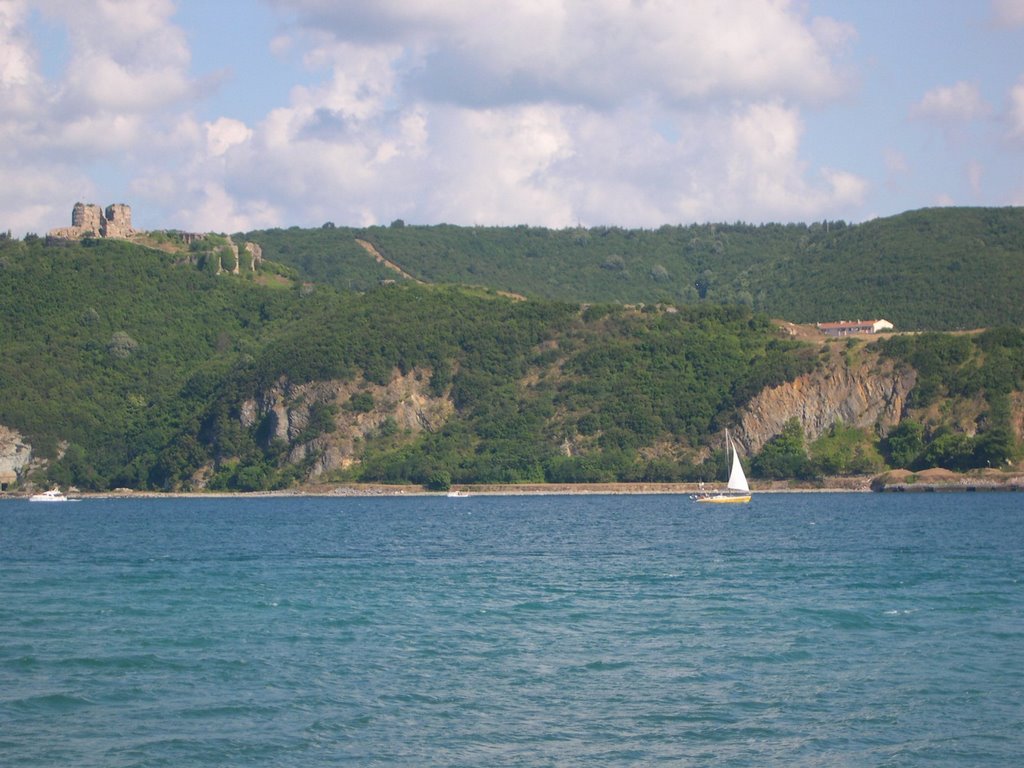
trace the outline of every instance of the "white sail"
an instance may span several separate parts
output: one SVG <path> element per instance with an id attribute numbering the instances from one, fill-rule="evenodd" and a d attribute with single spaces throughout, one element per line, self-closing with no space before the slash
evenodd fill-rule
<path id="1" fill-rule="evenodd" d="M 749 493 L 750 489 L 739 459 L 738 454 L 730 439 L 729 446 L 732 452 L 732 460 L 731 469 L 727 486 L 729 490 Z"/>
<path id="2" fill-rule="evenodd" d="M 699 502 L 724 503 L 730 502 L 739 503 L 750 502 L 752 497 L 737 451 L 726 430 L 726 459 L 729 464 L 728 453 L 732 453 L 730 472 L 726 492 L 719 491 L 708 493 L 703 492 L 690 498 Z"/>

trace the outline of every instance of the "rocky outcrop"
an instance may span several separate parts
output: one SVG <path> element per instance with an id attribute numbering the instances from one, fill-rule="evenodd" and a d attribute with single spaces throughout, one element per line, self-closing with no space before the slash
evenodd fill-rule
<path id="1" fill-rule="evenodd" d="M 439 430 L 455 410 L 450 400 L 430 396 L 427 392 L 430 372 L 415 370 L 404 376 L 396 373 L 388 384 L 383 386 L 362 381 L 321 381 L 298 385 L 282 380 L 256 398 L 243 403 L 239 413 L 242 427 L 257 430 L 265 442 L 281 441 L 288 446 L 288 461 L 296 464 L 313 459 L 309 479 L 315 479 L 326 472 L 347 467 L 358 461 L 357 443 L 373 433 L 387 429 L 410 434 Z M 351 408 L 352 397 L 357 394 L 372 398 L 373 408 L 364 410 Z M 329 430 L 324 431 L 315 423 L 329 406 L 334 406 Z"/>
<path id="2" fill-rule="evenodd" d="M 839 421 L 850 426 L 870 429 L 879 428 L 883 435 L 899 422 L 905 406 L 907 396 L 916 382 L 916 374 L 912 369 L 893 366 L 892 361 L 882 360 L 873 352 L 863 351 L 859 361 L 850 361 L 840 354 L 833 352 L 821 368 L 787 383 L 764 390 L 752 399 L 743 412 L 738 433 L 735 437 L 749 455 L 757 454 L 766 442 L 781 432 L 784 424 L 794 417 L 800 422 L 808 440 L 813 441 Z"/>
<path id="3" fill-rule="evenodd" d="M 249 255 L 249 267 L 250 271 L 255 272 L 262 262 L 262 249 L 260 245 L 252 242 L 246 242 L 244 245 L 244 251 Z"/>
<path id="4" fill-rule="evenodd" d="M 15 430 L 0 425 L 0 489 L 5 490 L 15 484 L 23 484 L 32 460 L 32 449 L 21 434 Z"/>

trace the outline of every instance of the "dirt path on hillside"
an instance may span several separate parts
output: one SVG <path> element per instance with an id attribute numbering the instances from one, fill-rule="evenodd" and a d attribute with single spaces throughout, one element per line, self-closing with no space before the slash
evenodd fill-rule
<path id="1" fill-rule="evenodd" d="M 364 240 L 356 238 L 356 243 L 369 253 L 377 262 L 397 273 L 405 279 L 421 284 L 425 284 L 424 281 L 418 279 L 406 272 L 399 266 L 393 262 L 387 259 L 376 249 L 374 245 Z"/>

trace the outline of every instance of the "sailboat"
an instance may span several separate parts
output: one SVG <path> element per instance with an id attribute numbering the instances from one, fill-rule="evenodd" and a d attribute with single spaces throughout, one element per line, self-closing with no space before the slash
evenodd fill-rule
<path id="1" fill-rule="evenodd" d="M 743 503 L 751 501 L 752 495 L 735 447 L 726 431 L 727 462 L 731 452 L 731 465 L 727 488 L 723 491 L 698 494 L 692 497 L 696 501 L 714 503 Z"/>

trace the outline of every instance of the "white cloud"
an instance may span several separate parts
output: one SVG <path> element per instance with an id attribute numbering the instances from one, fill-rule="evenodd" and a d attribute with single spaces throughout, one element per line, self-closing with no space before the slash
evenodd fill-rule
<path id="1" fill-rule="evenodd" d="M 921 100 L 912 108 L 912 113 L 915 117 L 945 121 L 964 121 L 984 117 L 990 112 L 990 108 L 981 95 L 977 85 L 962 81 L 950 86 L 937 87 L 927 92 Z"/>
<path id="2" fill-rule="evenodd" d="M 787 3 L 741 0 L 728 8 L 714 2 L 625 4 L 614 0 L 539 0 L 514 4 L 385 0 L 377 3 L 277 0 L 276 5 L 299 14 L 300 24 L 271 43 L 278 55 L 298 56 L 322 81 L 293 89 L 289 103 L 271 111 L 248 136 L 225 151 L 225 186 L 243 201 L 275 201 L 289 221 L 386 221 L 397 216 L 421 222 L 573 224 L 577 221 L 642 225 L 697 219 L 790 217 L 812 215 L 862 199 L 866 183 L 855 174 L 835 169 L 808 169 L 799 156 L 803 127 L 798 104 L 839 96 L 844 85 L 831 66 L 832 53 L 844 48 L 854 34 L 848 26 L 826 19 L 804 20 Z"/>
<path id="3" fill-rule="evenodd" d="M 260 200 L 241 203 L 221 185 L 213 180 L 192 185 L 187 188 L 188 195 L 178 194 L 178 199 L 185 203 L 174 215 L 174 219 L 188 222 L 189 228 L 194 231 L 232 232 L 276 226 L 280 221 L 282 211 L 273 208 L 270 204 Z"/>
<path id="4" fill-rule="evenodd" d="M 437 124 L 431 148 L 432 163 L 418 182 L 431 214 L 436 220 L 466 223 L 533 223 L 564 226 L 574 216 L 571 204 L 562 192 L 563 178 L 557 167 L 560 162 L 571 157 L 574 151 L 574 139 L 566 123 L 567 109 L 548 105 L 530 105 L 487 110 L 439 109 L 433 116 Z"/>
<path id="5" fill-rule="evenodd" d="M 697 220 L 811 219 L 861 205 L 868 183 L 847 169 L 809 166 L 802 153 L 805 112 L 843 94 L 846 82 L 835 66 L 855 34 L 849 26 L 826 18 L 807 18 L 800 5 L 780 0 L 715 1 L 533 0 L 500 5 L 494 0 L 330 0 L 273 0 L 290 21 L 274 40 L 244 40 L 304 66 L 308 76 L 261 118 L 193 114 L 190 98 L 206 97 L 190 73 L 191 53 L 171 0 L 40 0 L 32 6 L 68 30 L 67 70 L 47 79 L 40 74 L 25 26 L 29 6 L 20 0 L 0 0 L 0 89 L 35 94 L 27 112 L 0 114 L 0 136 L 31 160 L 0 156 L 4 178 L 43 177 L 53 185 L 14 183 L 14 192 L 26 201 L 18 221 L 37 230 L 63 223 L 70 201 L 61 178 L 92 195 L 88 173 L 99 163 L 119 168 L 127 190 L 99 190 L 106 197 L 133 194 L 137 222 L 146 206 L 164 211 L 159 226 L 226 231 L 295 224 L 386 222 L 399 216 L 413 222 L 656 225 Z"/>
<path id="6" fill-rule="evenodd" d="M 843 206 L 861 202 L 865 189 L 865 182 L 854 174 L 836 169 L 824 168 L 819 171 L 821 183 L 814 185 L 805 179 L 805 168 L 799 157 L 800 140 L 803 132 L 803 123 L 797 111 L 776 103 L 752 104 L 732 119 L 732 130 L 727 137 L 732 149 L 728 177 L 732 185 L 717 198 L 729 200 L 734 205 L 788 219 L 813 216 L 821 207 Z"/>
<path id="7" fill-rule="evenodd" d="M 481 0 L 454 2 L 387 0 L 371 3 L 354 0 L 275 0 L 275 4 L 303 15 L 315 29 L 331 31 L 337 38 L 365 44 L 398 43 L 408 53 L 414 76 L 410 81 L 420 97 L 472 105 L 545 100 L 606 105 L 642 92 L 670 101 L 715 100 L 768 93 L 821 100 L 835 97 L 842 85 L 830 62 L 832 49 L 842 46 L 852 33 L 847 26 L 821 19 L 809 26 L 787 3 L 758 0 L 667 2 L 626 3 L 619 0 L 538 0 L 516 3 Z"/>
<path id="8" fill-rule="evenodd" d="M 39 231 L 42 223 L 57 212 L 52 206 L 53 197 L 61 193 L 61 185 L 53 172 L 59 168 L 68 173 L 58 162 L 50 161 L 44 171 L 33 163 L 39 158 L 32 144 L 40 143 L 40 122 L 37 116 L 40 98 L 46 99 L 45 84 L 39 72 L 35 53 L 26 31 L 29 9 L 27 2 L 19 0 L 0 0 L 0 102 L 3 106 L 0 113 L 0 175 L 5 181 L 0 187 L 0 207 L 5 217 L 0 226 L 5 231 L 9 228 L 16 232 Z M 82 176 L 76 173 L 73 181 L 83 186 Z"/>
<path id="9" fill-rule="evenodd" d="M 1012 139 L 1019 141 L 1024 141 L 1024 77 L 1022 77 L 1014 87 L 1010 90 L 1009 97 L 1009 105 L 1007 117 L 1009 124 L 1009 134 Z"/>
<path id="10" fill-rule="evenodd" d="M 28 14 L 28 5 L 20 0 L 0 0 L 0 39 L 3 43 L 0 47 L 0 88 L 7 90 L 31 85 L 38 79 L 32 53 L 18 29 L 23 25 Z"/>
<path id="11" fill-rule="evenodd" d="M 27 17 L 27 4 L 18 0 L 0 0 L 0 97 L 2 101 L 4 114 L 9 118 L 19 114 L 24 114 L 30 108 L 37 93 L 41 80 L 38 73 L 33 53 L 22 32 L 23 26 Z"/>
<path id="12" fill-rule="evenodd" d="M 52 151 L 70 152 L 84 159 L 92 158 L 99 159 L 106 155 L 114 158 L 120 152 L 132 149 L 142 136 L 147 135 L 143 120 L 137 114 L 88 114 L 64 125 L 55 125 L 53 133 L 46 138 L 46 143 Z"/>
<path id="13" fill-rule="evenodd" d="M 61 108 L 84 112 L 96 110 L 125 111 L 146 111 L 181 100 L 190 93 L 191 86 L 187 72 L 190 61 L 190 52 L 183 31 L 171 22 L 176 5 L 170 0 L 39 0 L 43 14 L 67 26 L 69 44 L 69 61 L 61 91 Z"/>
<path id="14" fill-rule="evenodd" d="M 1024 0 L 992 0 L 992 9 L 994 18 L 999 25 L 1010 27 L 1024 25 Z"/>
<path id="15" fill-rule="evenodd" d="M 231 147 L 245 143 L 252 137 L 252 131 L 241 121 L 222 117 L 211 123 L 205 123 L 207 150 L 208 154 L 213 157 L 223 156 Z"/>
<path id="16" fill-rule="evenodd" d="M 109 176 L 131 172 L 130 163 L 174 143 L 178 113 L 196 89 L 189 75 L 190 53 L 184 33 L 171 21 L 177 6 L 170 0 L 0 0 L 0 137 L 9 151 L 0 154 L 0 173 L 6 181 L 0 197 L 7 223 L 25 231 L 44 231 L 64 221 L 74 199 L 91 198 L 98 192 L 93 174 Z M 51 28 L 66 31 L 66 48 L 61 40 L 62 69 L 44 76 L 39 57 L 40 41 L 33 38 L 35 14 Z M 106 192 L 120 199 L 127 189 Z M 164 157 L 170 163 L 180 163 L 180 156 Z"/>
<path id="17" fill-rule="evenodd" d="M 130 62 L 121 62 L 101 52 L 84 52 L 76 57 L 66 83 L 66 103 L 84 112 L 100 109 L 116 112 L 145 112 L 178 100 L 186 94 L 189 86 L 184 69 L 174 67 L 151 67 L 137 68 Z"/>

